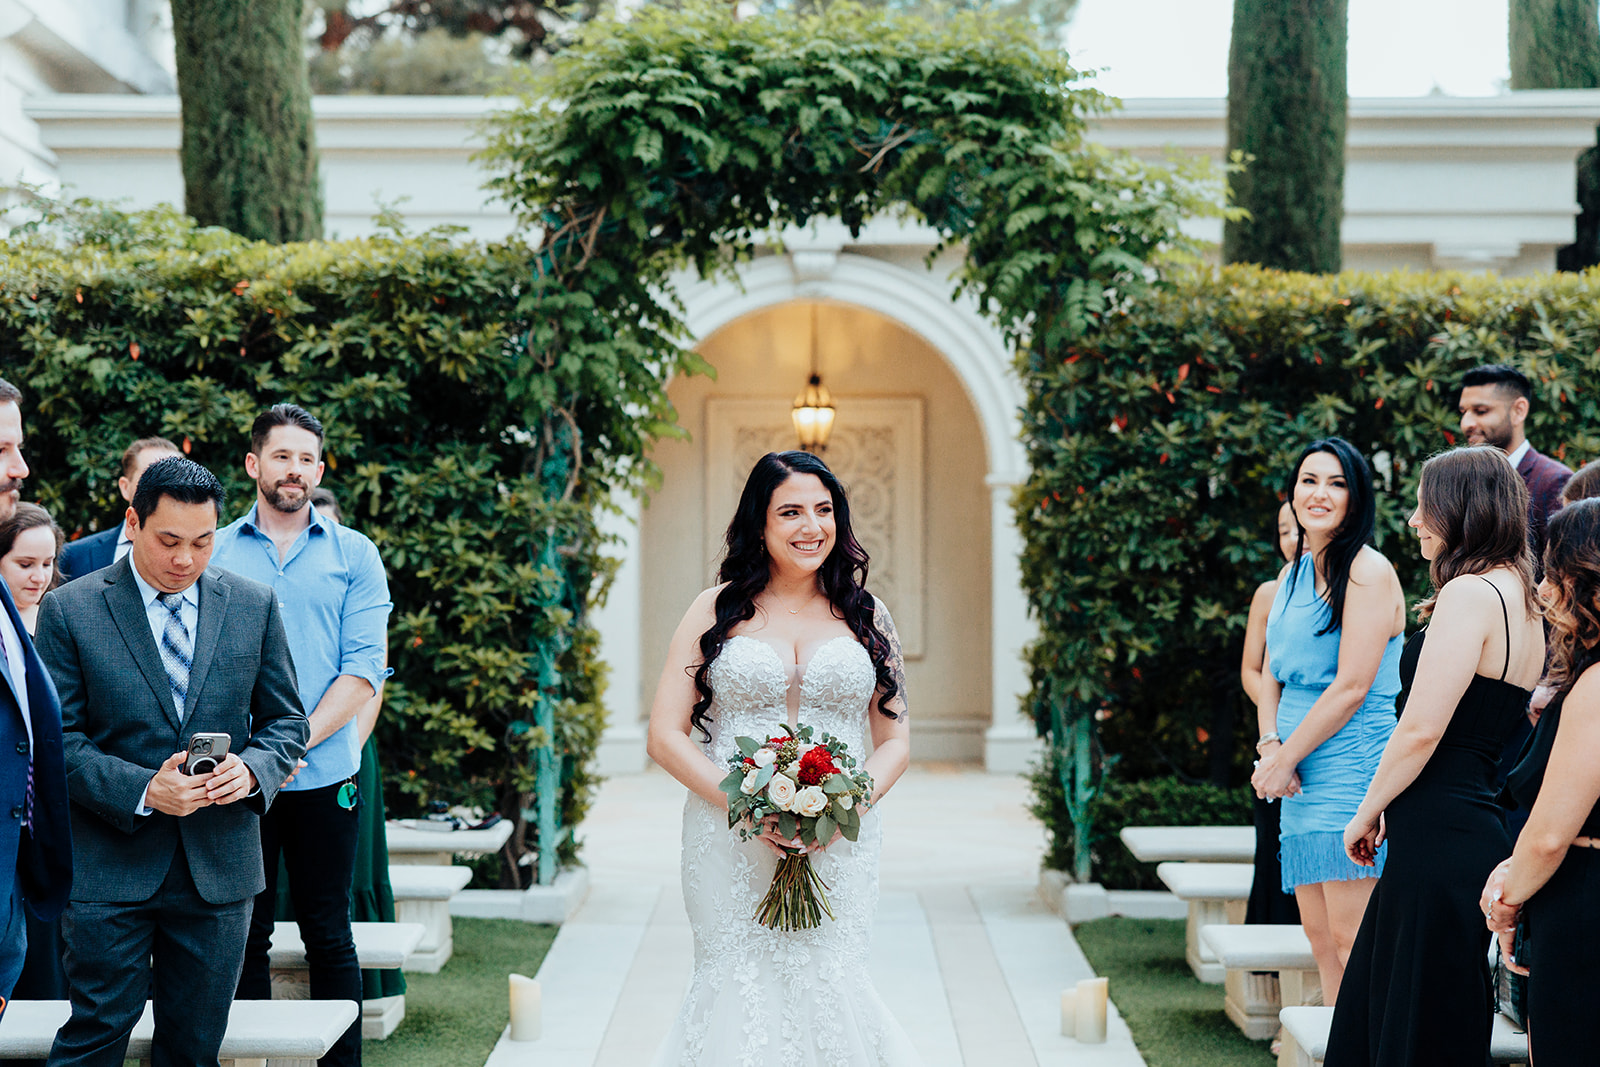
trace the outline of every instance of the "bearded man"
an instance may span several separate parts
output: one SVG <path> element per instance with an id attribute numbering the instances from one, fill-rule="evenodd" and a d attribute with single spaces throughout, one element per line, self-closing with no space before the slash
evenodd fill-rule
<path id="1" fill-rule="evenodd" d="M 274 924 L 280 855 L 306 952 L 312 999 L 362 1001 L 362 983 L 350 925 L 350 899 L 357 840 L 357 784 L 361 744 L 355 713 L 374 698 L 386 672 L 387 622 L 391 607 L 385 572 L 376 547 L 367 537 L 318 513 L 309 501 L 323 474 L 323 424 L 312 415 L 294 404 L 278 404 L 256 417 L 244 465 L 258 492 L 251 511 L 218 533 L 214 564 L 272 586 L 283 609 L 302 702 L 311 721 L 304 767 L 285 786 L 261 825 L 266 888 L 256 897 L 238 999 L 271 999 L 268 951 Z M 357 1067 L 362 1060 L 359 1018 L 320 1062 L 333 1067 Z"/>
<path id="2" fill-rule="evenodd" d="M 1504 451 L 1526 483 L 1529 491 L 1529 531 L 1536 571 L 1541 573 L 1548 517 L 1561 506 L 1561 493 L 1573 472 L 1561 463 L 1536 451 L 1525 437 L 1524 426 L 1531 407 L 1532 391 L 1528 378 L 1510 366 L 1496 364 L 1476 367 L 1462 377 L 1458 403 L 1460 427 L 1469 445 L 1491 445 Z"/>

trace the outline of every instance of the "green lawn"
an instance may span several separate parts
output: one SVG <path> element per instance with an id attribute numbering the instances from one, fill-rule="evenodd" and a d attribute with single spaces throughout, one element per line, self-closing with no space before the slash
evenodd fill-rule
<path id="1" fill-rule="evenodd" d="M 1073 933 L 1097 974 L 1109 978 L 1109 994 L 1127 1023 L 1148 1067 L 1273 1067 L 1267 1042 L 1248 1041 L 1223 1014 L 1223 986 L 1203 984 L 1194 978 L 1185 960 L 1185 923 L 1180 920 L 1144 920 L 1114 917 L 1075 926 Z"/>
<path id="2" fill-rule="evenodd" d="M 475 1066 L 485 1061 L 508 1021 L 508 973 L 535 974 L 556 935 L 558 927 L 505 920 L 455 918 L 453 922 L 454 954 L 439 975 L 407 974 L 406 1015 L 398 1030 L 386 1040 L 363 1042 L 363 1061 L 366 1067 L 438 1067 L 443 1064 Z"/>

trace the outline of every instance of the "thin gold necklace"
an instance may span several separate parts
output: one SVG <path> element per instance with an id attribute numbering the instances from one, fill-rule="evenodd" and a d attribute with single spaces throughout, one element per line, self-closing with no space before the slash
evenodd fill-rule
<path id="1" fill-rule="evenodd" d="M 820 591 L 815 591 L 801 604 L 800 608 L 790 609 L 785 606 L 778 600 L 777 596 L 773 593 L 773 599 L 779 602 L 779 606 L 784 608 L 791 616 L 796 615 L 813 601 L 820 595 Z"/>

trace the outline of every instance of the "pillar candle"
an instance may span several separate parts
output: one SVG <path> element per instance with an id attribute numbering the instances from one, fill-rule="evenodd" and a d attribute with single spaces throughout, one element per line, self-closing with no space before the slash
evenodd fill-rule
<path id="1" fill-rule="evenodd" d="M 1108 979 L 1103 978 L 1081 980 L 1076 987 L 1076 1039 L 1084 1043 L 1105 1043 L 1107 1032 Z"/>
<path id="2" fill-rule="evenodd" d="M 1074 1037 L 1076 1032 L 1076 989 L 1070 989 L 1061 991 L 1060 1023 L 1062 1035 L 1066 1037 Z"/>
<path id="3" fill-rule="evenodd" d="M 540 1038 L 542 1022 L 541 985 L 539 981 L 519 974 L 510 974 L 509 980 L 510 1024 L 509 1038 L 513 1041 L 532 1041 Z"/>

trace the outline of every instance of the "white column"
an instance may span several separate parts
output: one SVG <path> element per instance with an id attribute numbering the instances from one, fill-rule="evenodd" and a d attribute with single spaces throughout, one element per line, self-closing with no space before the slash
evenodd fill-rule
<path id="1" fill-rule="evenodd" d="M 1022 540 L 1014 524 L 1011 497 L 1017 483 L 1009 478 L 992 476 L 987 480 L 991 491 L 991 556 L 992 722 L 985 736 L 985 766 L 989 772 L 1013 774 L 1025 771 L 1041 749 L 1032 722 L 1021 714 L 1021 699 L 1030 687 L 1023 651 L 1034 635 L 1035 627 L 1021 583 L 1020 562 Z"/>
<path id="2" fill-rule="evenodd" d="M 610 715 L 598 748 L 596 760 L 599 773 L 606 776 L 639 773 L 646 765 L 641 686 L 641 623 L 642 593 L 640 557 L 639 501 L 631 496 L 619 501 L 622 515 L 605 514 L 601 519 L 602 532 L 618 536 L 619 567 L 604 605 L 592 613 L 591 620 L 600 636 L 599 656 L 610 666 L 604 701 Z"/>

